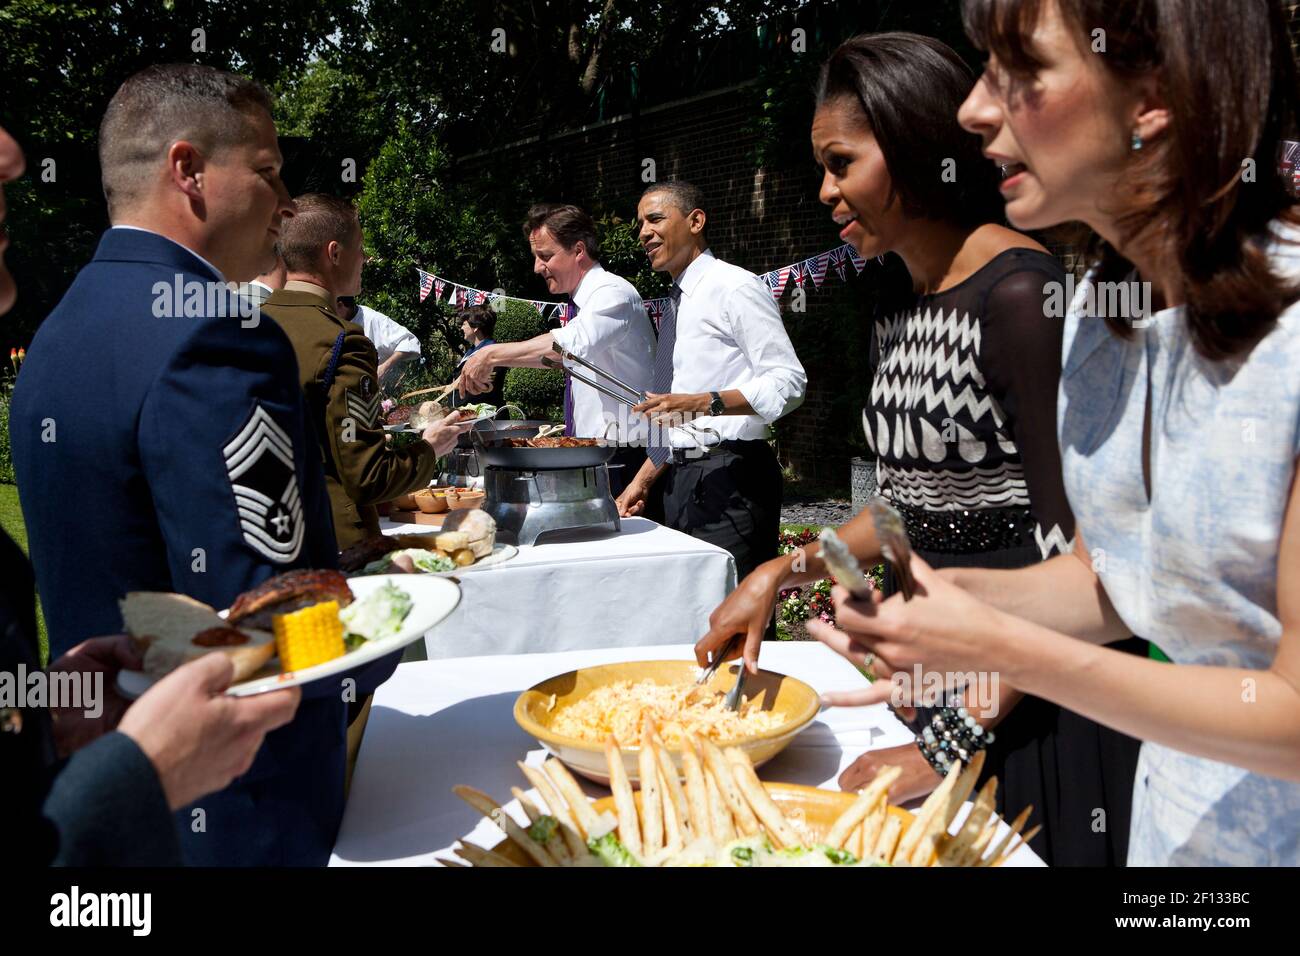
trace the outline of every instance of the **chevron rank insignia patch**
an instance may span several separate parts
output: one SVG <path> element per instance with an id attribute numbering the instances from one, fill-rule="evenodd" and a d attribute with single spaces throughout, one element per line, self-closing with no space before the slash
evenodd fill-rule
<path id="1" fill-rule="evenodd" d="M 255 403 L 250 416 L 234 438 L 223 449 L 223 455 L 235 502 L 240 527 L 245 543 L 269 560 L 278 563 L 290 563 L 300 554 L 304 538 L 304 522 L 291 439 L 260 403 Z"/>
<path id="2" fill-rule="evenodd" d="M 346 389 L 346 401 L 348 414 L 359 423 L 371 429 L 377 426 L 380 407 L 380 397 L 369 376 L 363 375 L 360 380 L 357 391 Z"/>

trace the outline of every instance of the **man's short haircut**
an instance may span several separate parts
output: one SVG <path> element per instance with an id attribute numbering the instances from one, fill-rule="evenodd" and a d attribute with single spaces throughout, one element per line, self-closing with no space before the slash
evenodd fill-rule
<path id="1" fill-rule="evenodd" d="M 595 223 L 591 216 L 578 206 L 567 204 L 538 204 L 529 209 L 523 228 L 525 238 L 530 237 L 534 231 L 544 226 L 565 250 L 572 250 L 578 242 L 582 242 L 590 259 L 599 263 L 600 252 Z"/>
<path id="2" fill-rule="evenodd" d="M 642 198 L 651 194 L 664 193 L 668 195 L 669 200 L 685 215 L 698 208 L 708 214 L 706 202 L 703 191 L 693 184 L 682 180 L 669 180 L 664 182 L 652 183 L 642 192 Z"/>
<path id="3" fill-rule="evenodd" d="M 293 216 L 282 221 L 279 245 L 288 271 L 300 272 L 313 270 L 317 266 L 323 251 L 332 240 L 346 247 L 361 240 L 357 210 L 350 200 L 321 193 L 309 193 L 295 198 L 296 211 Z"/>
<path id="4" fill-rule="evenodd" d="M 669 180 L 663 182 L 653 183 L 642 192 L 641 198 L 654 194 L 664 193 L 674 206 L 685 216 L 689 215 L 695 208 L 705 212 L 707 224 L 708 210 L 703 190 L 693 184 L 682 180 Z"/>
<path id="5" fill-rule="evenodd" d="M 99 129 L 99 154 L 104 192 L 111 216 L 141 200 L 152 178 L 156 176 L 172 143 L 182 140 L 191 142 L 208 157 L 254 139 L 252 120 L 260 109 L 270 115 L 273 101 L 262 86 L 250 79 L 198 64 L 165 64 L 148 67 L 126 80 L 111 99 Z"/>
<path id="6" fill-rule="evenodd" d="M 459 318 L 470 325 L 474 329 L 482 333 L 485 338 L 492 338 L 497 320 L 496 312 L 490 307 L 486 305 L 466 307 L 459 312 Z"/>

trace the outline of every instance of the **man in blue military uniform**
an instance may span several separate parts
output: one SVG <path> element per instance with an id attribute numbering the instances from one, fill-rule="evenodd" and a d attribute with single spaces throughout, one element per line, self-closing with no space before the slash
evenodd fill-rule
<path id="1" fill-rule="evenodd" d="M 229 660 L 216 652 L 181 668 L 146 693 L 129 710 L 110 688 L 121 667 L 139 667 L 139 655 L 125 635 L 87 640 L 53 662 L 43 674 L 39 661 L 32 570 L 16 543 L 0 531 L 0 781 L 0 844 L 6 847 L 6 858 L 15 865 L 176 865 L 181 858 L 171 809 L 228 784 L 252 762 L 266 732 L 291 720 L 301 695 L 296 687 L 250 699 L 224 696 L 233 668 Z M 20 177 L 24 167 L 22 154 L 14 140 L 0 128 L 0 184 Z M 14 284 L 0 257 L 0 315 L 10 308 L 15 296 Z M 76 703 L 57 699 L 73 674 L 80 679 Z M 6 213 L 0 187 L 0 223 Z M 35 697 L 30 690 L 44 686 L 45 692 Z"/>
<path id="2" fill-rule="evenodd" d="M 293 210 L 279 173 L 282 162 L 266 93 L 254 82 L 198 65 L 151 66 L 125 82 L 111 101 L 100 129 L 100 158 L 112 229 L 34 338 L 10 408 L 13 455 L 53 656 L 87 636 L 121 629 L 117 600 L 131 590 L 175 590 L 220 608 L 273 574 L 300 567 L 332 568 L 338 560 L 319 458 L 306 422 L 292 350 L 282 331 L 229 289 L 269 267 L 281 220 Z M 395 655 L 341 679 L 310 685 L 293 723 L 269 735 L 251 770 L 228 788 L 178 812 L 184 858 L 190 864 L 322 865 L 328 858 L 342 813 L 347 699 L 358 699 L 391 674 Z"/>

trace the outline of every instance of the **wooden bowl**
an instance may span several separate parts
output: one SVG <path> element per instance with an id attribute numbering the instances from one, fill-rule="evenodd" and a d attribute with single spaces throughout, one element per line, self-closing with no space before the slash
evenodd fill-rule
<path id="1" fill-rule="evenodd" d="M 418 510 L 418 506 L 414 499 L 413 494 L 407 493 L 392 500 L 391 504 L 394 509 L 409 511 L 414 511 Z"/>
<path id="2" fill-rule="evenodd" d="M 450 510 L 468 510 L 480 508 L 485 500 L 485 492 L 477 490 L 471 491 L 466 490 L 458 493 L 453 497 L 449 494 L 445 499 Z"/>
<path id="3" fill-rule="evenodd" d="M 798 784 L 763 782 L 764 787 L 787 819 L 800 819 L 816 841 L 824 840 L 835 820 L 852 805 L 857 795 L 853 793 L 821 789 Z M 521 866 L 536 867 L 536 862 L 511 840 L 503 838 L 492 850 Z M 899 818 L 904 834 L 914 819 L 914 814 L 900 807 L 891 805 L 887 809 L 889 814 Z M 597 799 L 592 807 L 598 815 L 606 811 L 617 814 L 613 796 Z M 641 808 L 641 790 L 634 792 L 634 799 L 639 814 Z"/>
<path id="4" fill-rule="evenodd" d="M 603 743 L 558 735 L 549 729 L 556 713 L 602 686 L 621 681 L 637 682 L 648 679 L 660 684 L 681 686 L 695 682 L 699 667 L 691 660 L 614 663 L 572 671 L 550 678 L 525 691 L 515 702 L 514 717 L 522 729 L 578 774 L 603 785 L 609 782 Z M 821 707 L 818 693 L 805 682 L 761 668 L 759 674 L 746 676 L 745 695 L 753 700 L 762 694 L 761 709 L 782 711 L 788 716 L 784 723 L 760 734 L 719 743 L 723 747 L 738 747 L 747 753 L 756 769 L 777 755 L 814 719 Z M 735 685 L 734 662 L 720 668 L 706 686 L 710 690 L 728 690 Z M 639 781 L 639 747 L 620 748 L 630 781 Z M 552 693 L 556 698 L 555 708 L 548 709 Z M 672 752 L 675 763 L 680 759 L 677 752 Z"/>
<path id="5" fill-rule="evenodd" d="M 424 489 L 413 494 L 414 501 L 419 511 L 426 514 L 436 514 L 446 512 L 448 508 L 448 499 L 444 496 L 438 496 L 433 489 Z"/>

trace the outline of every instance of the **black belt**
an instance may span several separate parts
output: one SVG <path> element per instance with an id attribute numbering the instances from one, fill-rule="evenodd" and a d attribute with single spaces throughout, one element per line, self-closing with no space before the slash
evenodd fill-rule
<path id="1" fill-rule="evenodd" d="M 701 461 L 720 450 L 743 456 L 759 450 L 760 446 L 770 451 L 770 446 L 765 439 L 753 439 L 751 440 L 724 440 L 715 445 L 688 449 L 674 448 L 672 454 L 673 463 L 678 465 Z"/>
<path id="2" fill-rule="evenodd" d="M 1034 533 L 1037 524 L 1029 509 L 1017 507 L 944 511 L 932 511 L 901 504 L 895 501 L 894 505 L 902 517 L 910 543 L 917 550 L 951 554 L 974 554 L 1038 545 Z"/>

